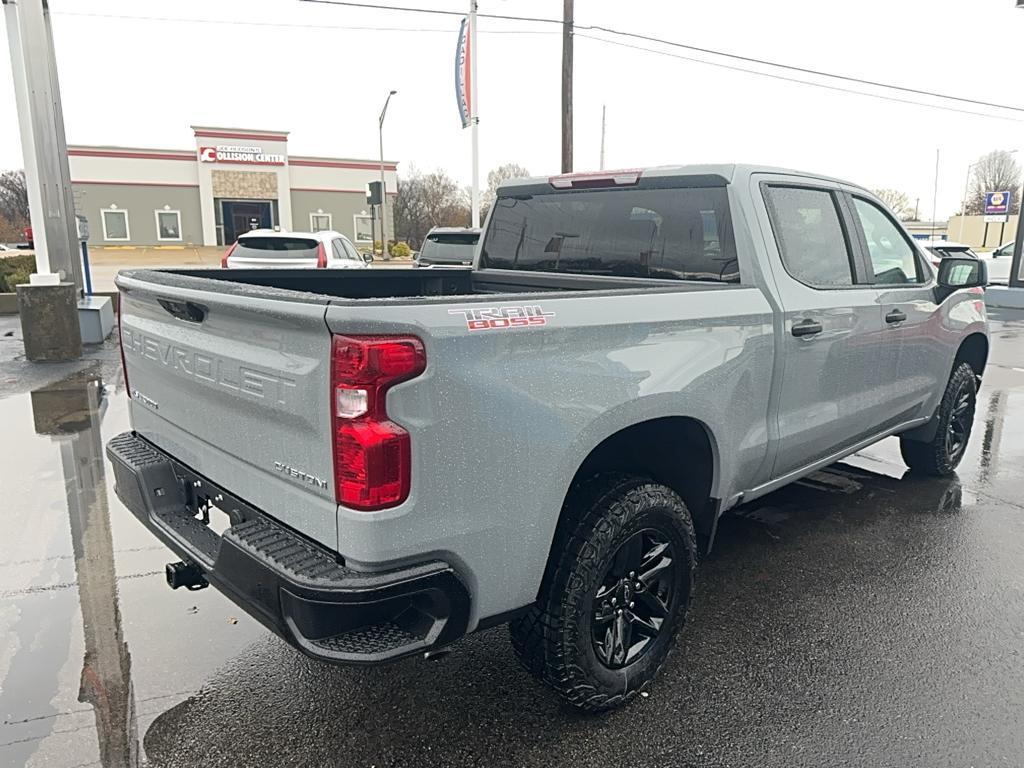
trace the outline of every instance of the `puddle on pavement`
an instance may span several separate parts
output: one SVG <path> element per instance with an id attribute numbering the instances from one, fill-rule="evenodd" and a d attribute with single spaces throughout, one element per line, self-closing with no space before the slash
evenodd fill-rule
<path id="1" fill-rule="evenodd" d="M 76 592 L 84 635 L 84 650 L 76 700 L 92 707 L 100 762 L 104 766 L 136 766 L 139 761 L 139 743 L 131 678 L 131 658 L 123 636 L 107 493 L 106 472 L 100 425 L 107 407 L 106 391 L 97 366 L 29 393 L 34 432 L 58 444 L 72 550 L 73 574 L 57 556 L 58 568 L 75 581 L 76 589 L 55 589 L 57 602 L 68 603 Z M 36 714 L 34 721 L 17 717 L 24 709 L 23 695 L 35 700 L 45 682 L 45 672 L 60 666 L 67 644 L 51 621 L 54 615 L 54 600 L 18 605 L 19 615 L 8 636 L 15 646 L 0 693 L 0 710 L 5 716 L 4 726 L 21 724 L 19 739 L 5 740 L 0 752 L 6 766 L 27 764 L 38 747 L 38 740 L 54 730 L 54 718 Z"/>

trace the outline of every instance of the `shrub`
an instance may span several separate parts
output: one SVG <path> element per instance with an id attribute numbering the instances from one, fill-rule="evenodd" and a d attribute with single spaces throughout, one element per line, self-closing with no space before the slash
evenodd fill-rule
<path id="1" fill-rule="evenodd" d="M 408 244 L 403 241 L 398 241 L 400 242 L 391 243 L 389 247 L 390 255 L 394 258 L 403 259 L 407 259 L 411 258 L 412 250 Z"/>
<path id="2" fill-rule="evenodd" d="M 0 293 L 13 293 L 17 284 L 28 283 L 30 274 L 35 271 L 35 257 L 31 254 L 21 254 L 13 257 L 0 258 Z"/>

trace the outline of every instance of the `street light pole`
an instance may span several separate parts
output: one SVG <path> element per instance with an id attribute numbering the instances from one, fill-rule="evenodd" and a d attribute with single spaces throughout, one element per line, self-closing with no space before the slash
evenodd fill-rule
<path id="1" fill-rule="evenodd" d="M 964 224 L 966 216 L 966 204 L 970 179 L 971 177 L 971 171 L 978 163 L 976 162 L 969 165 L 965 182 L 964 194 L 962 200 L 961 217 L 958 238 L 958 242 L 963 242 L 963 236 Z"/>
<path id="2" fill-rule="evenodd" d="M 389 261 L 389 255 L 387 247 L 386 226 L 386 195 L 385 170 L 383 143 L 383 125 L 388 105 L 391 97 L 398 92 L 395 90 L 390 90 L 379 117 L 379 137 L 380 159 L 381 191 L 381 224 L 382 258 Z"/>
<path id="3" fill-rule="evenodd" d="M 1022 248 L 1024 245 L 1024 221 L 1024 206 L 1022 206 L 1019 213 L 1016 231 L 1015 242 L 1011 264 L 1011 268 L 1008 283 L 1010 287 L 1024 287 L 1024 281 L 1021 280 L 1021 270 Z M 1024 9 L 1024 0 L 1017 0 L 1016 5 L 1017 9 Z"/>

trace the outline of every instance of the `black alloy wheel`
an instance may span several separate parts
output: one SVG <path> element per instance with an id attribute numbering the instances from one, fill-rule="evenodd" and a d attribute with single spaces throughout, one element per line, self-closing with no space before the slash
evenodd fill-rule
<path id="1" fill-rule="evenodd" d="M 955 465 L 959 460 L 966 447 L 970 433 L 973 417 L 973 411 L 972 404 L 974 396 L 973 387 L 969 386 L 967 382 L 962 382 L 955 392 L 945 439 L 946 454 L 950 463 Z"/>
<path id="2" fill-rule="evenodd" d="M 674 591 L 676 556 L 672 542 L 654 529 L 645 529 L 632 534 L 618 549 L 594 596 L 591 623 L 593 647 L 599 661 L 609 669 L 620 669 L 637 661 L 653 646 L 674 606 Z"/>

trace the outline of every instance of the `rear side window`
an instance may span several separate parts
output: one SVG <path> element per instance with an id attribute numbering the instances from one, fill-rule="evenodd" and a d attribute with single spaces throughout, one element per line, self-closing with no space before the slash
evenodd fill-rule
<path id="1" fill-rule="evenodd" d="M 623 189 L 619 188 L 501 197 L 496 200 L 482 248 L 482 267 L 632 277 L 738 282 L 740 278 L 725 188 L 702 188 Z"/>
<path id="2" fill-rule="evenodd" d="M 771 186 L 765 192 L 773 229 L 783 263 L 788 273 L 794 278 L 812 287 L 821 288 L 834 288 L 854 285 L 850 247 L 842 225 L 834 194 L 825 190 L 795 187 Z"/>
<path id="3" fill-rule="evenodd" d="M 479 238 L 479 232 L 461 234 L 459 233 L 428 234 L 420 249 L 420 261 L 428 260 L 447 261 L 471 261 Z"/>
<path id="4" fill-rule="evenodd" d="M 895 223 L 875 204 L 859 198 L 854 198 L 854 205 L 869 253 L 872 266 L 874 284 L 914 284 L 922 281 L 914 248 L 907 240 Z"/>
<path id="5" fill-rule="evenodd" d="M 256 237 L 250 236 L 239 239 L 233 255 L 272 258 L 276 257 L 285 258 L 316 258 L 318 242 L 314 239 L 294 237 Z"/>

